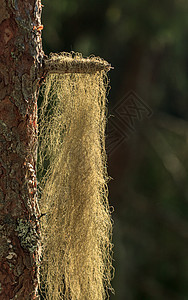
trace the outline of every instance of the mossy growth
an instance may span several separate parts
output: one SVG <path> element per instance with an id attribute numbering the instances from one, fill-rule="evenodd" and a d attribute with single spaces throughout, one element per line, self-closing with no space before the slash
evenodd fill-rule
<path id="1" fill-rule="evenodd" d="M 92 64 L 88 64 L 88 70 L 84 73 L 49 74 L 46 79 L 45 84 L 44 98 L 40 111 L 39 136 L 39 162 L 38 169 L 40 173 L 44 174 L 43 179 L 40 183 L 42 194 L 40 201 L 41 211 L 47 212 L 47 217 L 41 219 L 41 224 L 43 251 L 43 260 L 41 266 L 41 291 L 44 284 L 46 288 L 45 299 L 52 300 L 103 300 L 109 298 L 108 291 L 112 289 L 110 284 L 112 273 L 112 245 L 111 240 L 112 228 L 111 215 L 108 200 L 108 189 L 107 184 L 109 180 L 107 169 L 105 146 L 106 104 L 106 93 L 108 82 L 106 71 L 102 70 L 91 72 Z M 77 54 L 72 58 L 70 53 L 70 60 L 73 59 L 73 63 L 80 62 L 82 56 Z M 54 60 L 61 62 L 68 56 L 63 53 L 59 57 L 55 56 Z M 47 171 L 44 165 L 48 162 Z"/>

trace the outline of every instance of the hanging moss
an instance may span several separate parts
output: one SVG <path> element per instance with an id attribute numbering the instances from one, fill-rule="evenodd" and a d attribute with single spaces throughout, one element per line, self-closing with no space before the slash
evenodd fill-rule
<path id="1" fill-rule="evenodd" d="M 49 74 L 46 79 L 44 98 L 40 113 L 39 158 L 40 165 L 38 169 L 45 174 L 41 183 L 42 195 L 40 202 L 41 210 L 46 213 L 46 217 L 41 218 L 43 242 L 43 261 L 41 271 L 42 278 L 41 287 L 45 282 L 46 290 L 46 299 L 56 300 L 60 299 L 83 300 L 100 300 L 108 298 L 108 290 L 111 289 L 112 253 L 112 245 L 111 241 L 112 227 L 111 218 L 108 201 L 108 189 L 107 185 L 108 179 L 105 146 L 106 102 L 106 92 L 108 81 L 105 70 L 91 72 L 80 73 Z M 81 55 L 76 54 L 73 61 L 81 59 Z M 65 54 L 59 55 L 59 62 L 63 61 Z M 48 168 L 44 170 L 44 162 L 48 162 Z M 92 68 L 91 64 L 87 67 Z"/>

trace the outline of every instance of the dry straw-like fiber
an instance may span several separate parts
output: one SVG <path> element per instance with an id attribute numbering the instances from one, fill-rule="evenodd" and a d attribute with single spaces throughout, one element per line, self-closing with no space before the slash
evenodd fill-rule
<path id="1" fill-rule="evenodd" d="M 52 73 L 52 74 L 57 73 L 61 73 L 59 74 L 66 73 L 94 73 L 97 71 L 106 71 L 106 72 L 112 69 L 111 64 L 110 64 L 106 61 L 105 60 L 98 57 L 91 56 L 87 58 L 83 58 L 79 53 L 76 53 L 72 52 L 71 54 L 66 52 L 64 52 L 60 54 L 62 55 L 54 54 L 52 55 L 44 61 L 43 72 Z"/>
<path id="2" fill-rule="evenodd" d="M 107 169 L 105 146 L 106 102 L 106 91 L 108 82 L 105 69 L 89 73 L 92 64 L 87 64 L 88 72 L 54 74 L 50 72 L 46 79 L 43 104 L 40 111 L 39 158 L 39 171 L 45 174 L 41 183 L 42 195 L 40 201 L 41 210 L 48 214 L 41 219 L 43 242 L 43 258 L 41 270 L 41 289 L 44 284 L 46 299 L 55 300 L 63 299 L 68 300 L 103 300 L 109 298 L 108 292 L 111 288 L 112 266 L 112 245 L 111 241 L 112 227 L 111 216 L 108 201 L 108 189 L 107 184 L 109 180 Z M 62 53 L 58 58 L 60 64 L 67 56 L 71 60 L 80 62 L 82 58 L 80 54 L 69 55 Z M 50 57 L 57 61 L 57 55 Z"/>

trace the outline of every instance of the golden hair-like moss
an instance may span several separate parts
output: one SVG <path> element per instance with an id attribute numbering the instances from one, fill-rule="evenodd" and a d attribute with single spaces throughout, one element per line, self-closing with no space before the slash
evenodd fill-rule
<path id="1" fill-rule="evenodd" d="M 107 169 L 105 146 L 106 104 L 106 91 L 108 82 L 106 72 L 102 70 L 96 72 L 56 74 L 50 73 L 46 79 L 43 102 L 40 110 L 39 151 L 39 171 L 44 174 L 43 179 L 40 184 L 42 191 L 40 202 L 40 207 L 43 212 L 47 213 L 46 217 L 41 218 L 43 253 L 43 258 L 41 270 L 41 287 L 44 283 L 46 299 L 55 300 L 103 300 L 109 297 L 107 292 L 111 289 L 112 265 L 112 245 L 111 241 L 112 229 L 111 216 L 108 201 L 108 189 L 107 184 L 109 180 Z M 80 59 L 80 55 L 76 54 L 74 59 Z M 63 54 L 58 58 L 63 60 Z"/>

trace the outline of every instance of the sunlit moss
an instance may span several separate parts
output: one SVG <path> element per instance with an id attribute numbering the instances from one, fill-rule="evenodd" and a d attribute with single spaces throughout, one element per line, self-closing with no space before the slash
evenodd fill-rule
<path id="1" fill-rule="evenodd" d="M 46 288 L 45 294 L 47 299 L 56 300 L 60 299 L 83 300 L 100 300 L 108 298 L 108 290 L 111 289 L 112 251 L 111 237 L 112 229 L 111 217 L 109 209 L 107 183 L 109 179 L 107 172 L 105 146 L 106 100 L 107 76 L 104 70 L 88 74 L 49 74 L 46 80 L 44 98 L 40 114 L 40 133 L 39 140 L 40 144 L 39 159 L 41 172 L 46 172 L 41 184 L 42 194 L 39 207 L 48 215 L 42 218 L 43 258 L 41 272 L 42 278 L 41 287 L 44 283 Z M 48 165 L 47 170 L 43 170 L 46 161 Z"/>

